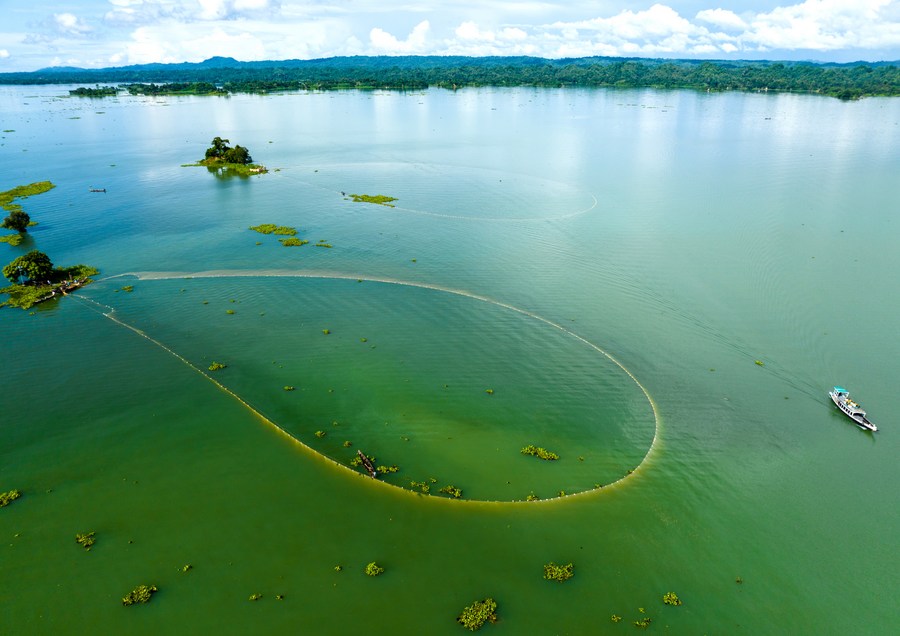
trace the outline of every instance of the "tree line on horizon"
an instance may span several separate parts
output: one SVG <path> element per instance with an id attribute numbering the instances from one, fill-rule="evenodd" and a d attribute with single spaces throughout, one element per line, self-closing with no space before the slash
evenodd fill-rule
<path id="1" fill-rule="evenodd" d="M 807 62 L 746 62 L 604 58 L 584 58 L 561 60 L 522 57 L 512 58 L 418 57 L 367 57 L 284 62 L 285 66 L 277 66 L 277 62 L 238 63 L 216 66 L 204 64 L 158 65 L 92 70 L 76 69 L 0 74 L 0 84 L 36 84 L 117 82 L 134 94 L 201 94 L 258 93 L 299 90 L 370 89 L 420 90 L 430 87 L 455 88 L 485 86 L 602 87 L 756 91 L 790 91 L 823 94 L 847 100 L 870 96 L 900 96 L 900 67 L 894 64 L 860 63 L 853 65 L 819 64 Z"/>

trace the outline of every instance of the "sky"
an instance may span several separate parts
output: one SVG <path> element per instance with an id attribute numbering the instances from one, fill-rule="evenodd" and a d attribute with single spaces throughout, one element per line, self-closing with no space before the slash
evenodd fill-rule
<path id="1" fill-rule="evenodd" d="M 242 61 L 320 58 L 347 55 L 526 55 L 552 58 L 594 56 L 669 58 L 803 60 L 838 62 L 900 60 L 900 0 L 560 0 L 0 0 L 0 72 L 30 71 L 52 66 L 104 67 L 157 62 L 198 62 L 213 56 L 228 56 Z"/>

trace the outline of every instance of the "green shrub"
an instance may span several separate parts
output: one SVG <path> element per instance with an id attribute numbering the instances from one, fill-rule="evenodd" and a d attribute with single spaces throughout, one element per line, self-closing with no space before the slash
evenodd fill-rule
<path id="1" fill-rule="evenodd" d="M 563 582 L 573 577 L 574 569 L 573 563 L 569 563 L 565 565 L 558 565 L 552 562 L 544 565 L 544 579 Z"/>
<path id="2" fill-rule="evenodd" d="M 378 566 L 376 562 L 371 562 L 365 566 L 364 571 L 366 575 L 374 577 L 384 573 L 385 569 L 382 567 Z"/>
<path id="3" fill-rule="evenodd" d="M 495 623 L 497 620 L 497 603 L 491 598 L 487 598 L 483 600 L 474 602 L 473 604 L 465 608 L 457 618 L 458 622 L 471 631 L 475 631 L 479 629 L 487 622 Z"/>
<path id="4" fill-rule="evenodd" d="M 153 585 L 149 586 L 145 585 L 140 585 L 122 599 L 123 605 L 127 606 L 139 603 L 146 603 L 150 601 L 153 593 L 157 592 L 158 590 L 157 586 Z"/>
<path id="5" fill-rule="evenodd" d="M 452 485 L 448 485 L 439 489 L 440 493 L 446 494 L 456 499 L 461 498 L 462 494 L 462 490 L 459 488 Z"/>
<path id="6" fill-rule="evenodd" d="M 663 595 L 663 602 L 668 605 L 677 606 L 682 605 L 682 602 L 674 592 L 668 592 Z"/>
<path id="7" fill-rule="evenodd" d="M 549 451 L 541 447 L 536 447 L 533 445 L 527 445 L 526 447 L 522 448 L 521 453 L 527 455 L 535 456 L 543 460 L 559 460 L 559 455 L 551 451 Z"/>
<path id="8" fill-rule="evenodd" d="M 87 550 L 89 550 L 96 540 L 94 531 L 86 533 L 76 534 L 75 538 L 76 542 Z"/>
<path id="9" fill-rule="evenodd" d="M 0 493 L 0 507 L 5 507 L 13 501 L 19 498 L 21 495 L 20 491 L 16 490 L 11 490 L 11 491 Z"/>

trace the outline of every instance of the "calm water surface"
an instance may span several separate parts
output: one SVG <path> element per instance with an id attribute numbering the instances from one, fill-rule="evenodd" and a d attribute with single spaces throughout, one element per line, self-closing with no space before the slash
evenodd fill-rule
<path id="1" fill-rule="evenodd" d="M 900 172 L 900 101 L 874 98 L 851 104 L 813 96 L 641 91 L 493 89 L 409 93 L 357 92 L 204 98 L 70 100 L 61 87 L 1 87 L 0 190 L 48 179 L 58 187 L 22 203 L 37 225 L 19 248 L 0 244 L 3 263 L 33 248 L 47 252 L 56 264 L 91 263 L 103 273 L 76 297 L 29 312 L 1 309 L 0 491 L 18 488 L 24 496 L 0 512 L 0 633 L 349 633 L 360 628 L 414 634 L 463 633 L 454 620 L 464 606 L 491 595 L 500 605 L 496 634 L 629 634 L 634 619 L 652 617 L 651 630 L 682 634 L 893 634 L 900 613 L 898 463 L 900 265 L 897 176 Z M 224 179 L 192 166 L 216 134 L 243 145 L 272 171 L 261 177 Z M 860 431 L 831 406 L 825 392 L 835 383 L 848 387 L 882 429 L 876 436 Z M 401 469 L 378 483 L 345 468 L 357 448 Z M 263 222 L 295 226 L 308 245 L 290 248 L 246 228 Z M 122 608 L 120 598 L 142 582 L 161 589 L 148 606 Z M 542 565 L 574 562 L 576 577 L 562 585 L 542 580 Z M 460 487 L 466 502 L 410 492 L 410 484 Z M 397 196 L 394 208 L 350 202 L 348 193 Z M 561 460 L 547 463 L 518 453 L 528 443 L 558 452 Z M 98 543 L 87 553 L 72 538 L 96 530 Z M 387 569 L 374 580 L 361 572 L 373 560 Z M 662 605 L 668 590 L 683 598 L 680 608 Z"/>

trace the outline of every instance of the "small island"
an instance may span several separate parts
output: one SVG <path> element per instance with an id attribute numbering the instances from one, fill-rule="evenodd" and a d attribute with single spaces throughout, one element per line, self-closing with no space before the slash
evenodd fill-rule
<path id="1" fill-rule="evenodd" d="M 0 206 L 10 214 L 0 222 L 0 227 L 12 230 L 17 233 L 0 236 L 0 242 L 5 242 L 14 245 L 19 245 L 23 240 L 28 227 L 36 225 L 18 203 L 14 203 L 14 199 L 22 199 L 49 191 L 56 186 L 49 181 L 43 181 L 21 186 L 0 193 Z"/>
<path id="2" fill-rule="evenodd" d="M 239 145 L 229 146 L 230 140 L 217 136 L 212 139 L 211 146 L 205 151 L 205 158 L 194 164 L 186 164 L 186 166 L 206 166 L 210 171 L 222 174 L 227 173 L 245 177 L 256 174 L 261 174 L 269 171 L 265 166 L 254 163 L 248 149 Z"/>
<path id="3" fill-rule="evenodd" d="M 0 307 L 7 305 L 24 309 L 29 309 L 37 303 L 64 296 L 71 292 L 92 282 L 90 276 L 100 273 L 98 269 L 85 265 L 77 265 L 69 267 L 54 267 L 49 257 L 39 250 L 33 250 L 17 258 L 2 268 L 2 273 L 13 285 L 0 289 L 0 294 L 4 293 L 10 296 L 9 300 L 0 303 Z"/>
<path id="4" fill-rule="evenodd" d="M 120 92 L 118 88 L 111 86 L 102 86 L 97 85 L 94 87 L 80 87 L 69 91 L 70 96 L 77 97 L 84 97 L 95 98 L 112 96 L 116 96 Z"/>

